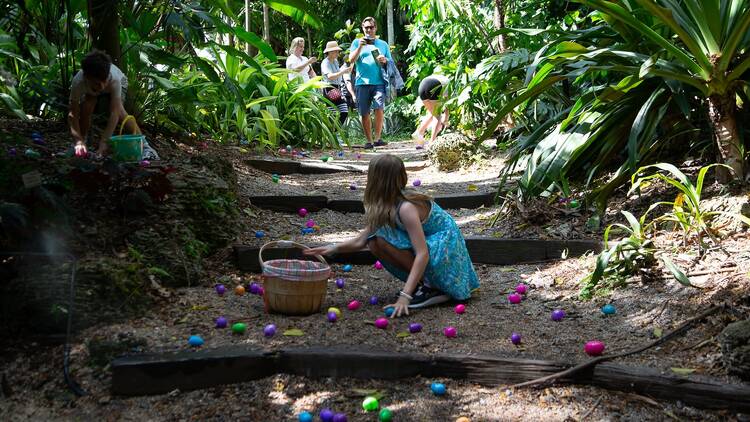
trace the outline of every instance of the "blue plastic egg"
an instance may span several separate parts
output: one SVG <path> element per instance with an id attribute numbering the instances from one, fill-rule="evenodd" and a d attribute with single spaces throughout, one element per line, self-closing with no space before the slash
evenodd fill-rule
<path id="1" fill-rule="evenodd" d="M 391 317 L 393 314 L 395 310 L 395 308 L 390 306 L 388 307 L 386 307 L 384 311 L 386 317 Z"/>
<path id="2" fill-rule="evenodd" d="M 606 315 L 612 315 L 616 313 L 616 308 L 611 304 L 606 304 L 601 308 L 601 312 Z"/>
<path id="3" fill-rule="evenodd" d="M 298 414 L 298 421 L 301 422 L 313 422 L 314 418 L 312 414 L 306 411 L 304 411 Z"/>
<path id="4" fill-rule="evenodd" d="M 441 396 L 445 395 L 446 391 L 446 387 L 445 385 L 441 383 L 433 382 L 430 387 L 433 394 L 438 395 L 436 396 Z"/>
<path id="5" fill-rule="evenodd" d="M 259 239 L 264 237 L 265 235 L 265 233 L 263 231 L 259 230 L 255 232 L 255 237 Z"/>
<path id="6" fill-rule="evenodd" d="M 353 268 L 351 264 L 348 264 L 344 265 L 342 270 L 345 272 L 350 272 L 352 269 Z"/>
<path id="7" fill-rule="evenodd" d="M 204 344 L 204 341 L 200 336 L 196 335 L 191 335 L 188 341 L 189 345 L 194 347 L 198 347 Z"/>

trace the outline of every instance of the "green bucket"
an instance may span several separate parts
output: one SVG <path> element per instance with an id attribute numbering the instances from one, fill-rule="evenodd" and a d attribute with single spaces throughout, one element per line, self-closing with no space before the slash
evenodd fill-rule
<path id="1" fill-rule="evenodd" d="M 145 136 L 141 134 L 136 134 L 134 135 L 118 135 L 110 137 L 110 143 L 113 153 L 114 160 L 120 162 L 140 162 L 142 159 Z"/>

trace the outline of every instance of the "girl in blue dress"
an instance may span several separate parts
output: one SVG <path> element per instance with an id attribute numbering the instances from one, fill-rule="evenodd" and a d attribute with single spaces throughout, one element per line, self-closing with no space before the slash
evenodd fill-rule
<path id="1" fill-rule="evenodd" d="M 479 286 L 479 281 L 470 259 L 463 236 L 453 218 L 428 197 L 406 188 L 407 174 L 402 160 L 397 156 L 385 154 L 370 160 L 364 198 L 366 228 L 356 237 L 339 244 L 308 249 L 305 254 L 332 255 L 341 252 L 353 252 L 368 248 L 379 259 L 386 269 L 405 283 L 395 303 L 390 305 L 395 308 L 392 318 L 408 313 L 410 308 L 420 308 L 452 300 L 464 300 L 470 298 L 471 292 Z"/>

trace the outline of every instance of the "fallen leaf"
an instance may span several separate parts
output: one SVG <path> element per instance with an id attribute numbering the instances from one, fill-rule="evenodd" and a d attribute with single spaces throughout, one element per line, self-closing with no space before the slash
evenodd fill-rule
<path id="1" fill-rule="evenodd" d="M 660 328 L 658 327 L 653 329 L 653 333 L 652 333 L 654 338 L 661 338 L 663 334 L 663 330 Z"/>
<path id="2" fill-rule="evenodd" d="M 209 309 L 210 308 L 206 305 L 194 305 L 189 309 L 192 311 L 205 311 Z"/>
<path id="3" fill-rule="evenodd" d="M 691 374 L 696 371 L 696 369 L 690 368 L 686 368 L 672 367 L 671 369 L 673 373 L 677 374 L 678 375 L 687 375 Z"/>
<path id="4" fill-rule="evenodd" d="M 304 334 L 302 330 L 298 329 L 288 329 L 290 330 L 286 330 L 283 334 L 285 336 L 303 336 Z"/>
<path id="5" fill-rule="evenodd" d="M 409 332 L 400 332 L 395 336 L 398 338 L 403 338 L 411 336 Z"/>

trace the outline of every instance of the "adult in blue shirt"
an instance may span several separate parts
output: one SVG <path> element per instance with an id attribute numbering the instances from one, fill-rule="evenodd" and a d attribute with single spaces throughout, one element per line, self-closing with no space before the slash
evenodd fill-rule
<path id="1" fill-rule="evenodd" d="M 364 147 L 369 150 L 375 146 L 383 146 L 388 144 L 380 139 L 383 126 L 385 99 L 386 94 L 385 87 L 385 82 L 382 75 L 381 67 L 385 65 L 388 60 L 392 60 L 391 53 L 387 42 L 376 38 L 377 26 L 375 19 L 367 16 L 362 23 L 364 37 L 356 39 L 352 42 L 349 57 L 351 63 L 355 63 L 357 73 L 355 83 L 355 87 L 357 102 L 357 108 L 360 115 L 363 129 L 367 142 Z M 371 131 L 370 111 L 372 108 L 375 113 L 374 143 Z"/>

